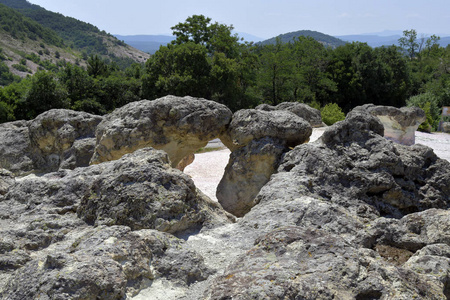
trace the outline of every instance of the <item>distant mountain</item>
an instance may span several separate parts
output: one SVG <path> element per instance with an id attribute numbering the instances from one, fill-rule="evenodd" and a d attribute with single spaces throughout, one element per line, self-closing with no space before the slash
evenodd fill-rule
<path id="1" fill-rule="evenodd" d="M 169 35 L 119 35 L 115 34 L 114 36 L 118 39 L 135 48 L 148 53 L 153 54 L 158 50 L 159 50 L 160 46 L 164 46 L 171 42 L 176 37 Z M 236 32 L 240 38 L 244 38 L 244 41 L 253 42 L 259 42 L 264 39 L 253 35 L 241 32 Z"/>
<path id="2" fill-rule="evenodd" d="M 350 42 L 359 42 L 366 43 L 372 47 L 378 47 L 385 46 L 398 45 L 398 41 L 402 36 L 402 31 L 386 31 L 388 30 L 382 32 L 376 33 L 356 35 L 351 35 L 335 36 L 343 41 Z M 439 44 L 443 47 L 447 47 L 450 43 L 450 37 L 446 36 L 442 37 L 442 35 Z M 418 34 L 419 40 L 422 34 Z M 430 36 L 428 33 L 426 37 Z"/>
<path id="3" fill-rule="evenodd" d="M 344 41 L 349 42 L 358 42 L 367 43 L 369 46 L 374 47 L 387 46 L 394 45 L 398 45 L 398 39 L 401 38 L 401 35 L 379 36 L 380 35 L 346 35 L 342 36 L 336 36 L 336 38 L 338 38 Z"/>
<path id="4" fill-rule="evenodd" d="M 275 44 L 277 38 L 280 38 L 282 43 L 287 43 L 292 41 L 300 36 L 311 37 L 326 46 L 329 47 L 335 48 L 339 46 L 345 45 L 346 42 L 339 39 L 335 37 L 318 32 L 314 31 L 306 30 L 302 30 L 300 31 L 292 32 L 280 35 L 276 37 L 257 43 L 261 45 Z"/>
<path id="5" fill-rule="evenodd" d="M 115 35 L 116 38 L 135 48 L 147 53 L 153 54 L 162 46 L 166 45 L 171 42 L 175 38 L 173 36 L 159 35 Z"/>

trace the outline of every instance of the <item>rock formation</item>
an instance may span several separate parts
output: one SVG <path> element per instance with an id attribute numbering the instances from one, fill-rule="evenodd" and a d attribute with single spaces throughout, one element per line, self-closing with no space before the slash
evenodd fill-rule
<path id="1" fill-rule="evenodd" d="M 34 170 L 34 165 L 28 127 L 29 122 L 25 121 L 17 121 L 8 123 L 0 124 L 0 167 L 8 170 L 18 175 L 21 174 L 26 174 Z"/>
<path id="2" fill-rule="evenodd" d="M 356 108 L 353 110 L 365 110 L 374 116 L 376 116 L 382 123 L 385 129 L 384 134 L 385 137 L 397 143 L 407 145 L 413 145 L 415 142 L 415 132 L 421 123 L 425 121 L 426 117 L 424 111 L 417 107 L 403 107 L 399 109 L 391 106 L 376 106 L 372 104 L 368 104 Z"/>
<path id="3" fill-rule="evenodd" d="M 140 289 L 140 285 L 150 280 L 158 273 L 162 276 L 173 276 L 187 284 L 205 277 L 208 272 L 201 264 L 202 259 L 194 254 L 176 248 L 169 251 L 171 247 L 180 243 L 174 236 L 156 232 L 150 229 L 176 234 L 229 223 L 232 219 L 215 203 L 198 191 L 189 177 L 181 172 L 170 167 L 170 162 L 165 152 L 146 148 L 125 156 L 118 160 L 75 170 L 64 170 L 39 177 L 32 175 L 18 179 L 10 178 L 10 173 L 2 174 L 0 182 L 6 177 L 7 187 L 0 201 L 0 268 L 2 275 L 0 282 L 0 294 L 2 299 L 36 299 L 42 294 L 54 299 L 72 295 L 73 299 L 121 299 L 125 293 L 134 293 Z M 178 260 L 185 268 L 176 270 L 173 260 Z M 168 250 L 171 258 L 157 258 Z M 157 269 L 152 271 L 149 264 L 153 260 L 151 266 Z M 9 278 L 8 284 L 3 280 Z"/>
<path id="4" fill-rule="evenodd" d="M 312 127 L 321 127 L 326 126 L 322 121 L 322 119 L 320 110 L 312 108 L 306 104 L 302 103 L 294 102 L 284 102 L 275 106 L 271 106 L 267 104 L 262 104 L 256 107 L 256 109 L 261 110 L 267 111 L 282 110 L 286 110 L 291 112 L 295 114 L 309 122 Z"/>
<path id="5" fill-rule="evenodd" d="M 245 110 L 236 113 L 221 138 L 233 150 L 228 168 L 242 173 L 248 189 L 257 195 L 251 199 L 251 209 L 239 203 L 232 204 L 243 216 L 237 220 L 197 190 L 189 176 L 173 168 L 167 152 L 145 147 L 114 160 L 72 170 L 62 169 L 42 175 L 14 176 L 30 172 L 35 168 L 36 154 L 43 159 L 56 152 L 63 160 L 70 153 L 90 153 L 92 142 L 80 135 L 66 143 L 43 134 L 33 127 L 34 140 L 30 138 L 31 122 L 21 121 L 0 125 L 0 137 L 9 142 L 0 144 L 2 163 L 0 170 L 0 299 L 115 299 L 197 300 L 205 299 L 450 299 L 450 163 L 437 157 L 430 148 L 420 145 L 406 146 L 384 139 L 384 125 L 366 110 L 356 109 L 345 120 L 327 128 L 322 138 L 313 143 L 304 144 L 311 132 L 310 124 L 288 111 Z M 252 190 L 256 184 L 249 180 L 271 168 L 275 171 L 259 182 L 267 181 L 262 187 Z M 63 126 L 51 125 L 51 136 L 74 137 Z M 235 190 L 244 191 L 245 183 L 238 184 L 229 170 L 227 179 Z M 131 133 L 122 137 L 113 135 L 120 145 L 135 138 Z M 122 118 L 116 119 L 117 133 L 121 127 L 128 118 L 123 111 Z M 113 118 L 109 117 L 109 128 L 114 127 Z M 36 128 L 44 128 L 46 122 L 40 122 Z M 8 150 L 17 140 L 17 149 Z M 135 110 L 129 109 L 129 114 L 140 114 Z"/>
<path id="6" fill-rule="evenodd" d="M 102 117 L 93 115 L 87 113 L 61 109 L 53 109 L 42 114 L 32 121 L 17 121 L 0 125 L 0 138 L 3 142 L 0 146 L 0 168 L 7 169 L 17 175 L 24 175 L 32 172 L 43 173 L 55 171 L 59 169 L 73 169 L 76 167 L 88 166 L 93 153 L 95 142 L 95 130 L 97 125 L 102 119 Z"/>
<path id="7" fill-rule="evenodd" d="M 193 153 L 198 149 L 205 146 L 209 141 L 219 136 L 231 119 L 232 113 L 226 106 L 211 101 L 189 97 L 182 98 L 173 96 L 169 96 L 151 101 L 145 100 L 130 103 L 107 115 L 97 128 L 97 141 L 94 155 L 90 163 L 98 163 L 117 159 L 126 154 L 148 146 L 168 152 L 173 168 L 186 156 Z"/>
<path id="8" fill-rule="evenodd" d="M 88 166 L 93 153 L 93 149 L 95 145 L 95 131 L 98 124 L 102 121 L 102 117 L 86 113 L 60 109 L 54 109 L 41 114 L 29 123 L 29 130 L 31 146 L 33 150 L 35 159 L 35 168 L 41 172 L 51 172 L 60 169 L 71 169 Z"/>
<path id="9" fill-rule="evenodd" d="M 217 198 L 224 209 L 240 218 L 254 206 L 253 200 L 263 185 L 269 180 L 271 175 L 276 171 L 281 155 L 291 147 L 308 141 L 312 129 L 309 123 L 294 114 L 286 111 L 240 110 L 234 114 L 231 122 L 226 132 L 221 135 L 221 140 L 232 152 L 223 177 L 218 186 L 216 194 Z"/>

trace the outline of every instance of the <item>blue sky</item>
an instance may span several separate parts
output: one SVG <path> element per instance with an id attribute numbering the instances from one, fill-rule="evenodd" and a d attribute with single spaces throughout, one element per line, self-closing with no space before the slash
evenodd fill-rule
<path id="1" fill-rule="evenodd" d="M 313 30 L 332 35 L 342 35 L 378 32 L 386 30 L 397 30 L 416 29 L 419 33 L 428 34 L 437 34 L 443 36 L 450 36 L 450 0 L 337 0 L 232 0 L 223 1 L 205 0 L 125 0 L 27 0 L 49 10 L 73 17 L 92 24 L 103 30 L 113 34 L 129 35 L 138 34 L 171 34 L 170 27 L 185 20 L 189 16 L 196 14 L 202 14 L 220 23 L 234 26 L 236 31 L 248 33 L 264 38 L 269 38 L 284 33 L 300 30 Z"/>

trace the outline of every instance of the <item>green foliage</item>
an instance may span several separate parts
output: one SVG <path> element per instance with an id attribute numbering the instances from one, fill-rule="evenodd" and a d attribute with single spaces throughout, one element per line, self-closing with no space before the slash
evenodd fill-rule
<path id="1" fill-rule="evenodd" d="M 13 109 L 11 105 L 2 101 L 0 101 L 0 123 L 8 122 L 16 120 L 15 119 Z"/>
<path id="2" fill-rule="evenodd" d="M 13 64 L 12 67 L 17 70 L 23 72 L 32 73 L 30 69 L 28 69 L 25 65 L 21 64 Z"/>
<path id="3" fill-rule="evenodd" d="M 430 92 L 417 95 L 412 97 L 407 100 L 407 106 L 415 106 L 423 109 L 426 115 L 426 121 L 419 126 L 419 130 L 427 132 L 431 132 L 431 130 L 436 130 L 440 120 L 441 110 L 438 104 L 438 98 Z"/>
<path id="4" fill-rule="evenodd" d="M 345 115 L 341 108 L 335 103 L 330 103 L 326 105 L 321 109 L 322 121 L 329 126 L 339 121 L 341 121 L 345 119 Z"/>
<path id="5" fill-rule="evenodd" d="M 31 119 L 44 112 L 53 108 L 68 108 L 69 106 L 67 96 L 67 92 L 64 86 L 62 86 L 53 73 L 45 71 L 38 71 L 31 79 L 31 84 L 23 102 L 21 103 L 23 111 L 26 110 L 25 119 Z"/>
<path id="6" fill-rule="evenodd" d="M 21 39 L 28 38 L 32 40 L 42 39 L 45 43 L 57 46 L 62 46 L 63 42 L 61 38 L 57 36 L 54 32 L 47 28 L 41 25 L 37 22 L 31 19 L 24 16 L 18 12 L 0 3 L 0 30 L 3 30 L 11 34 L 14 38 Z"/>
<path id="7" fill-rule="evenodd" d="M 180 96 L 188 95 L 198 97 L 209 97 L 209 88 L 208 83 L 210 70 L 211 68 L 208 59 L 206 47 L 199 44 L 189 42 L 184 44 L 163 46 L 147 61 L 146 66 L 147 73 L 143 79 L 143 94 L 144 98 L 152 99 L 169 94 Z"/>
<path id="8" fill-rule="evenodd" d="M 15 81 L 19 81 L 19 77 L 12 74 L 9 69 L 7 65 L 4 62 L 0 61 L 0 86 L 4 86 L 9 84 Z"/>

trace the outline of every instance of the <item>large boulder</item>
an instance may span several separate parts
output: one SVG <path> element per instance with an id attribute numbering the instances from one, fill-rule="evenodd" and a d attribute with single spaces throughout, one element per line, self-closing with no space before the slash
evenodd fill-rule
<path id="1" fill-rule="evenodd" d="M 346 120 L 338 123 L 326 130 L 320 140 L 316 143 L 301 145 L 286 154 L 278 170 L 278 175 L 290 181 L 297 186 L 304 186 L 309 193 L 348 207 L 356 214 L 361 215 L 400 217 L 409 213 L 425 210 L 431 208 L 450 208 L 450 163 L 437 157 L 430 148 L 421 145 L 407 146 L 394 143 L 382 137 L 383 127 L 379 120 L 369 114 L 354 111 L 347 115 Z"/>
<path id="2" fill-rule="evenodd" d="M 216 194 L 219 203 L 229 212 L 240 217 L 247 213 L 255 204 L 253 200 L 260 190 L 268 181 L 277 168 L 282 154 L 294 146 L 308 141 L 312 131 L 310 124 L 303 119 L 287 111 L 267 111 L 250 109 L 236 112 L 226 132 L 221 135 L 221 140 L 232 152 L 223 177 L 218 186 Z"/>
<path id="3" fill-rule="evenodd" d="M 31 143 L 30 142 L 28 121 L 17 121 L 8 123 L 0 124 L 0 167 L 8 170 L 17 175 L 21 175 L 29 173 L 34 170 L 34 166 Z"/>
<path id="4" fill-rule="evenodd" d="M 30 142 L 34 153 L 35 163 L 35 169 L 41 172 L 51 172 L 60 169 L 71 169 L 88 166 L 93 153 L 95 142 L 95 131 L 98 124 L 102 121 L 102 117 L 83 112 L 61 109 L 52 109 L 38 116 L 29 123 Z"/>
<path id="5" fill-rule="evenodd" d="M 231 121 L 227 129 L 220 137 L 221 141 L 232 151 L 236 150 L 249 144 L 252 140 L 256 140 L 264 138 L 269 138 L 278 139 L 284 146 L 293 147 L 308 141 L 312 131 L 311 125 L 303 119 L 290 112 L 284 111 L 267 111 L 251 109 L 245 109 L 236 112 L 233 116 Z"/>
<path id="6" fill-rule="evenodd" d="M 315 128 L 318 127 L 322 127 L 326 126 L 322 121 L 321 113 L 320 110 L 313 108 L 306 104 L 297 102 L 284 102 L 275 106 L 271 106 L 267 104 L 262 104 L 256 107 L 256 109 L 267 111 L 282 110 L 290 111 L 295 114 L 309 122 L 311 126 Z"/>
<path id="7" fill-rule="evenodd" d="M 366 111 L 372 115 L 377 117 L 382 123 L 384 127 L 384 136 L 388 139 L 400 144 L 411 145 L 415 144 L 415 132 L 418 128 L 420 124 L 424 122 L 426 118 L 424 111 L 417 107 L 403 107 L 399 109 L 391 106 L 376 106 L 372 104 L 369 104 L 354 108 L 355 111 Z"/>
<path id="8" fill-rule="evenodd" d="M 138 149 L 149 146 L 166 151 L 169 155 L 172 166 L 176 167 L 181 160 L 188 155 L 193 153 L 198 149 L 205 146 L 209 141 L 219 136 L 231 119 L 232 113 L 226 106 L 212 101 L 190 97 L 183 97 L 167 96 L 152 101 L 144 100 L 131 103 L 117 109 L 107 116 L 99 125 L 96 133 L 97 141 L 94 155 L 90 163 L 94 164 L 117 159 Z"/>
<path id="9" fill-rule="evenodd" d="M 62 109 L 54 109 L 37 116 L 34 120 L 28 121 L 18 121 L 4 124 L 0 124 L 0 138 L 3 142 L 0 145 L 0 167 L 8 170 L 12 172 L 16 175 L 26 175 L 33 172 L 44 173 L 56 171 L 59 169 L 71 169 L 88 166 L 91 158 L 94 152 L 95 142 L 95 131 L 98 124 L 102 120 L 102 116 L 97 116 L 86 113 Z"/>
<path id="10" fill-rule="evenodd" d="M 167 152 L 146 148 L 124 156 L 118 160 L 73 170 L 62 170 L 41 176 L 31 175 L 15 179 L 8 171 L 2 171 L 0 181 L 2 192 L 0 196 L 0 299 L 35 299 L 42 293 L 52 298 L 61 298 L 70 294 L 75 299 L 123 299 L 125 293 L 135 293 L 159 276 L 186 286 L 205 279 L 210 273 L 198 255 L 181 247 L 182 242 L 173 235 L 186 236 L 203 229 L 231 223 L 234 219 L 217 204 L 198 191 L 189 176 L 171 167 Z"/>

